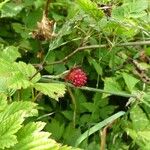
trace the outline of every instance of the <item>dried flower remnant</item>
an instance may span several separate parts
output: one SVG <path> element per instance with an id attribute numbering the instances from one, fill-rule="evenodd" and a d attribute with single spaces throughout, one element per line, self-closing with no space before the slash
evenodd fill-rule
<path id="1" fill-rule="evenodd" d="M 54 22 L 53 20 L 49 20 L 44 12 L 41 22 L 38 22 L 37 24 L 37 28 L 36 30 L 32 32 L 32 36 L 34 39 L 43 40 L 41 41 L 48 40 L 49 40 L 57 36 L 56 35 L 54 32 Z"/>

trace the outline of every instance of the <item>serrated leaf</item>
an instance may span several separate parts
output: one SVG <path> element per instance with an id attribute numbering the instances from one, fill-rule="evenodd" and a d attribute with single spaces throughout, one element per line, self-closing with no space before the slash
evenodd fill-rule
<path id="1" fill-rule="evenodd" d="M 63 111 L 61 112 L 64 116 L 66 118 L 71 121 L 72 121 L 73 115 L 73 111 L 65 110 L 67 111 Z"/>
<path id="2" fill-rule="evenodd" d="M 30 36 L 29 32 L 26 27 L 19 23 L 12 23 L 12 26 L 16 33 L 19 33 L 22 37 L 22 38 L 26 39 Z"/>
<path id="3" fill-rule="evenodd" d="M 7 99 L 6 95 L 2 94 L 0 94 L 0 112 L 4 110 L 4 109 L 7 105 Z"/>
<path id="4" fill-rule="evenodd" d="M 47 95 L 52 98 L 56 100 L 58 100 L 58 98 L 63 97 L 65 93 L 65 89 L 66 91 L 65 86 L 64 84 L 54 83 L 36 83 L 34 86 L 35 89 L 41 92 L 46 95 Z"/>
<path id="5" fill-rule="evenodd" d="M 139 80 L 130 75 L 126 73 L 123 73 L 123 77 L 128 88 L 131 93 L 132 91 L 135 86 L 139 81 Z"/>
<path id="6" fill-rule="evenodd" d="M 34 76 L 37 72 L 37 71 L 31 64 L 27 64 L 23 62 L 17 62 L 19 63 L 15 63 L 14 66 L 16 70 L 17 71 L 18 71 L 24 75 L 28 80 L 31 78 L 33 78 L 30 80 L 34 83 L 38 81 L 41 77 L 39 73 L 35 76 Z"/>
<path id="7" fill-rule="evenodd" d="M 28 80 L 30 79 L 26 78 L 28 76 L 24 76 L 24 74 L 20 72 L 17 72 L 13 74 L 12 78 L 10 78 L 9 84 L 11 85 L 9 87 L 13 89 L 21 89 L 21 88 L 25 89 L 32 85 L 32 83 Z"/>
<path id="8" fill-rule="evenodd" d="M 59 149 L 59 144 L 57 144 L 54 140 L 50 139 L 49 138 L 50 134 L 47 132 L 45 132 L 41 131 L 45 125 L 45 123 L 39 122 L 35 123 L 32 123 L 28 124 L 22 128 L 21 129 L 17 134 L 19 138 L 18 139 L 19 142 L 10 150 L 55 150 Z"/>
<path id="9" fill-rule="evenodd" d="M 0 9 L 8 2 L 11 0 L 6 0 L 0 3 Z"/>
<path id="10" fill-rule="evenodd" d="M 115 92 L 121 91 L 121 87 L 115 79 L 116 78 L 105 78 L 105 81 L 104 90 L 111 91 L 117 91 Z"/>
<path id="11" fill-rule="evenodd" d="M 93 18 L 98 19 L 100 20 L 103 16 L 104 14 L 102 10 L 98 9 L 98 8 L 97 4 L 93 2 L 90 0 L 76 0 L 76 1 L 81 8 L 82 9 L 88 14 L 93 17 Z"/>
<path id="12" fill-rule="evenodd" d="M 115 78 L 105 78 L 104 85 L 104 90 L 107 91 L 112 92 L 110 93 L 117 92 L 122 92 L 123 94 L 122 89 L 120 85 L 116 80 Z M 103 98 L 109 96 L 109 94 L 103 94 Z"/>
<path id="13" fill-rule="evenodd" d="M 27 138 L 28 136 L 33 134 L 36 133 L 40 132 L 40 131 L 44 128 L 45 124 L 44 122 L 38 122 L 34 123 L 36 122 L 31 122 L 26 125 L 20 130 L 19 131 L 17 134 L 18 140 L 22 140 L 23 138 Z"/>
<path id="14" fill-rule="evenodd" d="M 132 3 L 132 1 L 123 5 L 125 5 L 124 8 L 125 6 L 125 11 L 128 13 L 136 13 L 141 12 L 148 8 L 148 0 L 138 0 L 134 1 Z"/>
<path id="15" fill-rule="evenodd" d="M 0 76 L 4 77 L 5 78 L 10 77 L 11 76 L 11 72 L 14 71 L 14 68 L 12 63 L 8 62 L 8 61 L 1 58 L 0 59 L 0 67 L 1 65 L 0 70 Z"/>
<path id="16" fill-rule="evenodd" d="M 36 104 L 31 102 L 25 102 L 22 101 L 18 102 L 14 102 L 7 106 L 4 111 L 0 113 L 0 121 L 1 121 L 13 114 L 18 112 L 19 111 L 24 111 L 26 113 L 26 117 L 28 116 L 32 116 L 36 114 L 37 114 L 37 110 L 35 108 Z"/>
<path id="17" fill-rule="evenodd" d="M 82 149 L 76 148 L 75 148 L 68 146 L 63 146 L 58 149 L 60 150 L 80 150 Z"/>
<path id="18" fill-rule="evenodd" d="M 133 129 L 127 128 L 125 129 L 127 133 L 142 150 L 149 150 L 150 136 L 150 130 L 137 131 Z"/>
<path id="19" fill-rule="evenodd" d="M 9 88 L 14 89 L 19 89 L 24 88 L 24 89 L 30 86 L 31 86 L 38 81 L 41 77 L 39 73 L 37 73 L 37 71 L 31 64 L 27 64 L 23 62 L 10 62 L 3 59 L 0 59 L 0 77 L 4 79 L 5 82 L 4 83 L 7 89 Z"/>
<path id="20" fill-rule="evenodd" d="M 96 62 L 96 60 L 90 57 L 89 60 L 89 61 L 94 67 L 98 75 L 102 75 L 102 68 L 100 64 Z"/>
<path id="21" fill-rule="evenodd" d="M 5 119 L 0 121 L 0 148 L 5 149 L 3 148 L 8 148 L 12 146 L 17 143 L 17 139 L 16 135 L 14 135 L 21 127 L 22 122 L 24 121 L 25 113 L 23 111 L 19 111 L 21 112 L 18 112 L 9 116 Z"/>
<path id="22" fill-rule="evenodd" d="M 64 124 L 63 124 L 58 121 L 54 119 L 52 119 L 51 123 L 48 123 L 46 127 L 47 131 L 48 131 L 53 134 L 51 135 L 58 141 L 62 136 L 64 132 L 65 127 Z"/>
<path id="23" fill-rule="evenodd" d="M 115 110 L 117 107 L 118 106 L 109 105 L 104 107 L 103 107 L 99 110 L 100 116 L 103 120 L 104 119 L 110 116 L 110 114 L 112 114 Z"/>
<path id="24" fill-rule="evenodd" d="M 95 105 L 93 103 L 89 102 L 85 102 L 80 104 L 90 112 L 93 112 L 95 109 Z"/>
<path id="25" fill-rule="evenodd" d="M 37 70 L 30 64 L 27 64 L 23 62 L 17 62 L 19 63 L 14 63 L 14 71 L 12 73 L 13 76 L 11 77 L 9 82 L 10 84 L 10 88 L 11 88 L 17 89 L 26 88 L 33 85 L 33 83 L 37 82 L 40 78 L 40 74 L 38 72 L 37 74 Z"/>
<path id="26" fill-rule="evenodd" d="M 80 128 L 76 129 L 78 128 L 73 128 L 73 125 L 70 123 L 65 129 L 63 136 L 65 143 L 68 143 L 70 145 L 74 145 L 77 138 L 81 135 L 81 131 Z"/>
<path id="27" fill-rule="evenodd" d="M 13 17 L 17 15 L 23 8 L 24 7 L 23 4 L 17 4 L 16 2 L 16 4 L 12 2 L 8 3 L 7 3 L 2 7 L 1 12 L 1 17 Z"/>
<path id="28" fill-rule="evenodd" d="M 96 106 L 103 107 L 107 105 L 108 105 L 108 99 L 102 99 L 102 94 L 97 92 L 94 94 L 93 100 L 94 102 L 95 107 Z"/>
<path id="29" fill-rule="evenodd" d="M 134 106 L 130 112 L 130 117 L 132 121 L 132 125 L 133 127 L 136 131 L 140 131 L 146 128 L 147 128 L 150 123 L 150 122 L 147 117 L 146 115 L 141 108 L 137 105 L 135 106 Z"/>
<path id="30" fill-rule="evenodd" d="M 0 52 L 0 57 L 9 62 L 14 62 L 17 58 L 21 56 L 19 52 L 18 53 L 18 48 L 13 46 L 8 46 L 10 47 L 6 47 L 3 51 Z"/>

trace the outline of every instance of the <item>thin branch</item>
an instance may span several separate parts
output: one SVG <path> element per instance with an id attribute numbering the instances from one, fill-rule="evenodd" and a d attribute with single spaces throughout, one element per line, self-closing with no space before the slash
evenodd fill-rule
<path id="1" fill-rule="evenodd" d="M 84 50 L 88 49 L 92 50 L 96 50 L 96 48 L 105 48 L 109 46 L 106 44 L 102 44 L 104 45 L 97 45 L 83 46 L 78 48 L 71 53 L 61 60 L 60 60 L 50 63 L 45 64 L 46 66 L 51 65 L 64 63 L 65 62 L 78 52 Z M 132 42 L 122 43 L 114 45 L 114 46 L 118 47 L 129 46 L 135 46 L 140 45 L 138 46 L 143 45 L 150 45 L 150 41 L 138 41 L 136 42 Z"/>
<path id="2" fill-rule="evenodd" d="M 65 84 L 65 85 L 73 88 L 77 88 L 83 90 L 94 92 L 104 93 L 112 95 L 120 96 L 130 98 L 130 97 L 137 98 L 137 95 L 131 94 L 129 94 L 123 91 L 121 92 L 107 91 L 108 90 L 99 89 L 91 87 L 84 86 L 82 87 L 76 87 L 71 84 L 66 82 L 58 81 L 52 79 L 44 78 L 42 77 L 40 81 L 41 82 L 47 82 L 45 83 L 51 82 Z"/>

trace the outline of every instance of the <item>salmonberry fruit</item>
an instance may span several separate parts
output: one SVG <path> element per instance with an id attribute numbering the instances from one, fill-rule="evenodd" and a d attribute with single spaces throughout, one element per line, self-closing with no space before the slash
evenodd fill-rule
<path id="1" fill-rule="evenodd" d="M 74 86 L 79 87 L 84 86 L 87 82 L 87 76 L 85 72 L 80 68 L 74 68 L 72 69 L 71 69 L 67 75 L 66 74 L 65 80 L 71 82 Z"/>

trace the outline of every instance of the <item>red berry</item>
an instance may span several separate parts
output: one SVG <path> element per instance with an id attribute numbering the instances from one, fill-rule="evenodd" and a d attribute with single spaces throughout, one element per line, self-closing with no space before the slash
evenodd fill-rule
<path id="1" fill-rule="evenodd" d="M 70 70 L 68 74 L 67 74 L 65 78 L 66 80 L 71 82 L 74 86 L 79 87 L 84 86 L 87 82 L 87 76 L 85 72 L 80 68 L 74 68 Z"/>

